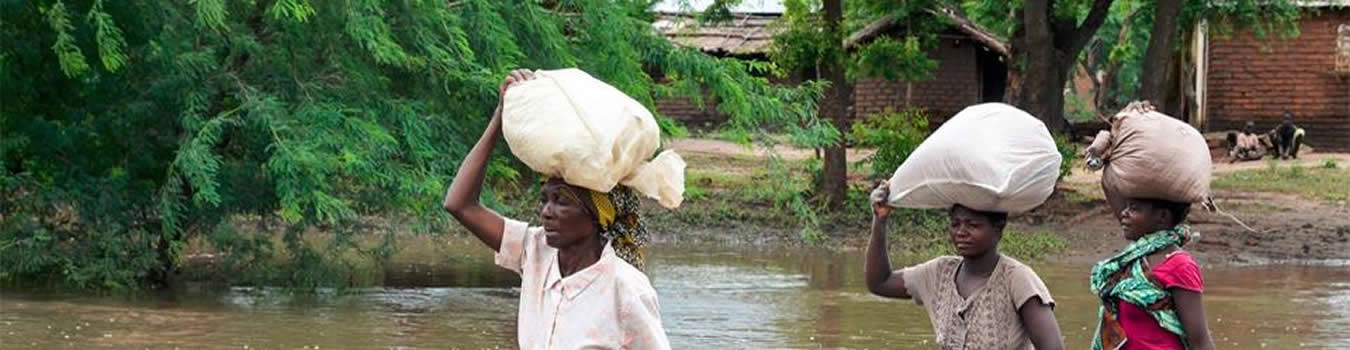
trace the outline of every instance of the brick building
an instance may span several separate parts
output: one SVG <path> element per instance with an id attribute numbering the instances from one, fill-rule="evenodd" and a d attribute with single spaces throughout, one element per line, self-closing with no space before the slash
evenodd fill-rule
<path id="1" fill-rule="evenodd" d="M 889 81 L 874 78 L 860 79 L 855 82 L 854 101 L 855 117 L 865 117 L 891 110 L 901 110 L 908 106 L 926 110 L 931 118 L 930 122 L 933 127 L 967 106 L 984 102 L 994 102 L 1003 101 L 1006 87 L 1007 68 L 1004 62 L 1008 51 L 1004 40 L 973 24 L 951 17 L 955 23 L 938 35 L 939 44 L 927 52 L 928 56 L 938 62 L 937 68 L 932 72 L 931 79 L 915 82 Z M 846 41 L 846 46 L 851 47 L 862 44 L 881 36 L 903 36 L 906 28 L 903 22 L 890 17 L 882 19 L 851 35 Z M 945 14 L 935 11 L 930 14 L 941 16 Z"/>
<path id="2" fill-rule="evenodd" d="M 656 9 L 658 17 L 652 26 L 678 45 L 695 48 L 710 55 L 748 60 L 768 61 L 767 53 L 774 33 L 770 25 L 781 17 L 783 8 L 737 8 L 732 20 L 715 24 L 699 24 L 695 18 L 683 12 L 672 8 L 673 4 L 659 3 Z M 717 124 L 727 118 L 715 110 L 715 100 L 705 98 L 704 105 L 700 106 L 688 98 L 667 98 L 655 101 L 657 111 L 666 116 L 690 125 Z M 793 83 L 790 81 L 782 81 L 779 83 Z M 747 7 L 747 3 L 740 6 Z"/>
<path id="3" fill-rule="evenodd" d="M 1300 19 L 1298 37 L 1286 40 L 1276 37 L 1258 38 L 1246 30 L 1225 34 L 1216 33 L 1203 22 L 1197 29 L 1194 43 L 1196 108 L 1192 113 L 1191 123 L 1202 130 L 1213 131 L 1240 129 L 1245 122 L 1253 121 L 1259 130 L 1270 130 L 1281 121 L 1282 113 L 1287 110 L 1294 114 L 1295 123 L 1307 130 L 1306 143 L 1320 150 L 1350 151 L 1350 6 L 1350 1 L 1312 1 L 1303 3 L 1307 10 Z"/>
<path id="4" fill-rule="evenodd" d="M 938 36 L 940 44 L 927 53 L 939 63 L 930 80 L 909 83 L 887 81 L 880 79 L 860 79 L 855 82 L 853 117 L 865 117 L 890 110 L 900 110 L 908 106 L 928 110 L 933 127 L 966 106 L 986 101 L 1002 101 L 1006 83 L 1006 45 L 1003 40 L 972 24 L 959 21 Z M 771 24 L 782 15 L 782 7 L 756 7 L 733 9 L 734 19 L 723 23 L 698 25 L 694 19 L 680 11 L 665 12 L 658 4 L 658 20 L 652 25 L 677 44 L 696 48 L 711 55 L 751 60 L 765 60 L 774 35 Z M 715 101 L 707 101 L 706 108 L 700 108 L 687 99 L 663 99 L 656 102 L 658 113 L 692 125 L 716 124 L 726 118 L 715 111 Z M 863 44 L 881 36 L 904 34 L 905 24 L 888 16 L 851 35 L 846 41 L 848 48 Z M 779 83 L 794 83 L 790 78 Z"/>

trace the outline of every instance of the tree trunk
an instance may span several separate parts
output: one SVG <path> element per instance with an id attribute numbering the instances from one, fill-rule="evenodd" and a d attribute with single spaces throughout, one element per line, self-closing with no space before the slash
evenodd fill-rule
<path id="1" fill-rule="evenodd" d="M 1063 72 L 1072 66 L 1066 67 L 1059 64 L 1058 53 L 1055 47 L 1054 33 L 1051 28 L 1049 0 L 1027 0 L 1024 4 L 1023 12 L 1022 51 L 1021 63 L 1024 68 L 1021 77 L 1021 86 L 1016 104 L 1031 114 L 1041 119 L 1052 132 L 1059 133 L 1067 127 L 1063 117 L 1063 89 L 1065 81 Z"/>
<path id="2" fill-rule="evenodd" d="M 1066 131 L 1069 125 L 1063 115 L 1064 107 L 1064 93 L 1067 82 L 1067 70 L 1063 67 L 1072 67 L 1072 63 L 1061 59 L 1043 60 L 1047 63 L 1029 63 L 1023 77 L 1023 85 L 1019 105 L 1026 111 L 1042 120 L 1051 131 L 1057 134 Z"/>
<path id="3" fill-rule="evenodd" d="M 1182 5 L 1180 0 L 1156 0 L 1152 34 L 1145 54 L 1140 81 L 1140 98 L 1151 102 L 1161 111 L 1172 111 L 1178 106 L 1170 106 L 1176 101 L 1169 101 L 1166 95 L 1169 88 L 1169 70 L 1173 69 L 1172 65 L 1179 13 Z"/>
<path id="4" fill-rule="evenodd" d="M 1162 106 L 1158 106 L 1158 111 L 1165 114 L 1184 121 L 1188 121 L 1186 116 L 1182 112 L 1181 107 L 1183 107 L 1182 92 L 1179 88 L 1181 79 L 1182 69 L 1180 60 L 1174 58 L 1169 60 L 1170 62 L 1165 69 L 1161 96 L 1157 99 Z M 1174 52 L 1169 52 L 1169 56 L 1173 56 Z"/>
<path id="5" fill-rule="evenodd" d="M 826 0 L 824 6 L 827 35 L 831 38 L 830 42 L 840 45 L 838 56 L 828 60 L 821 67 L 821 75 L 831 83 L 825 94 L 825 101 L 819 104 L 819 115 L 832 121 L 835 128 L 842 132 L 848 132 L 848 107 L 851 101 L 852 87 L 847 81 L 845 68 L 843 64 L 842 32 L 843 0 Z M 842 141 L 825 148 L 821 189 L 828 204 L 827 208 L 838 208 L 847 198 L 847 164 L 845 148 Z"/>
<path id="6" fill-rule="evenodd" d="M 1081 23 L 1073 18 L 1053 18 L 1053 0 L 1025 0 L 1022 10 L 1022 26 L 1014 40 L 1015 63 L 1011 67 L 1023 67 L 1018 75 L 1010 72 L 1010 82 L 1015 78 L 1020 78 L 1020 86 L 1015 89 L 1017 96 L 1014 100 L 1019 107 L 1041 119 L 1053 133 L 1062 133 L 1068 130 L 1068 121 L 1063 117 L 1064 89 L 1070 72 L 1075 65 L 1078 55 L 1104 22 L 1113 0 L 1094 0 L 1090 11 Z"/>

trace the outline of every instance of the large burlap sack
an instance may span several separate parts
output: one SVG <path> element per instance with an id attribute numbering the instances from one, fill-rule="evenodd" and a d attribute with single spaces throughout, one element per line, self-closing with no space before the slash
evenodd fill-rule
<path id="1" fill-rule="evenodd" d="M 618 183 L 627 186 L 656 200 L 664 207 L 675 208 L 682 202 L 685 164 L 678 154 L 668 150 L 648 161 L 660 146 L 660 130 L 652 114 L 641 104 L 617 89 L 576 68 L 534 72 L 537 78 L 514 85 L 505 93 L 503 111 L 503 133 L 512 153 L 533 170 L 549 176 L 559 177 L 570 184 L 602 192 L 610 192 Z"/>
<path id="2" fill-rule="evenodd" d="M 1159 199 L 1185 203 L 1203 203 L 1208 199 L 1212 167 L 1212 159 L 1205 138 L 1191 125 L 1156 111 L 1152 105 L 1146 102 L 1133 102 L 1110 119 L 1111 131 L 1100 131 L 1088 153 L 1095 154 L 1105 162 L 1102 178 L 1103 188 L 1111 205 L 1116 212 L 1123 208 L 1125 198 Z"/>
<path id="3" fill-rule="evenodd" d="M 955 204 L 982 211 L 1021 212 L 1030 210 L 1040 205 L 1053 193 L 1062 158 L 1050 133 L 1042 122 L 1022 110 L 1002 103 L 987 103 L 967 107 L 946 122 L 923 142 L 896 171 L 890 181 L 890 196 L 888 204 L 894 207 L 923 208 L 948 208 Z"/>

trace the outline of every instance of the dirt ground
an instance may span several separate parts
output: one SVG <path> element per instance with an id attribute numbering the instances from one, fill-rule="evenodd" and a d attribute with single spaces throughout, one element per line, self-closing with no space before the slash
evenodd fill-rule
<path id="1" fill-rule="evenodd" d="M 1188 220 L 1194 231 L 1201 233 L 1200 239 L 1187 247 L 1200 260 L 1208 263 L 1257 264 L 1276 262 L 1350 259 L 1350 208 L 1345 201 L 1337 202 L 1314 200 L 1283 193 L 1216 191 L 1212 194 L 1220 212 L 1210 212 L 1198 207 L 1194 208 Z M 1061 189 L 1073 194 L 1059 194 L 1038 211 L 1063 211 L 1045 216 L 1070 242 L 1067 258 L 1075 260 L 1095 260 L 1110 254 L 1124 244 L 1119 240 L 1102 238 L 1119 238 L 1105 233 L 1119 234 L 1119 224 L 1106 207 L 1099 184 L 1101 172 L 1090 172 L 1080 168 L 1061 184 Z M 1314 167 L 1331 158 L 1343 165 L 1350 161 L 1350 154 L 1308 154 L 1297 160 L 1281 161 L 1280 166 L 1301 165 L 1305 167 Z M 1237 171 L 1266 169 L 1269 165 L 1264 161 L 1229 163 L 1225 160 L 1215 162 L 1214 172 L 1216 176 Z M 1063 197 L 1080 197 L 1080 202 L 1066 203 Z M 1251 230 L 1244 227 L 1233 218 L 1249 226 Z M 1078 215 L 1066 215 L 1076 210 Z"/>
<path id="2" fill-rule="evenodd" d="M 690 138 L 676 141 L 667 146 L 681 153 L 693 153 L 750 156 L 764 157 L 770 154 L 769 149 L 756 145 L 748 148 L 741 145 L 719 140 Z M 772 150 L 777 152 L 782 158 L 797 160 L 810 158 L 814 156 L 814 150 L 797 148 L 786 145 L 778 145 Z M 866 149 L 851 148 L 847 150 L 847 157 L 851 162 L 871 155 L 874 151 Z"/>
<path id="3" fill-rule="evenodd" d="M 1329 260 L 1350 259 L 1350 206 L 1344 201 L 1337 202 L 1306 199 L 1292 194 L 1215 191 L 1214 197 L 1221 212 L 1210 212 L 1197 207 L 1188 219 L 1194 231 L 1201 233 L 1200 239 L 1186 247 L 1202 262 L 1212 264 L 1259 264 L 1279 262 L 1312 262 Z M 1063 236 L 1068 243 L 1068 249 L 1056 258 L 1077 262 L 1090 262 L 1106 257 L 1125 245 L 1117 221 L 1105 204 L 1099 185 L 1100 173 L 1080 168 L 1060 184 L 1060 189 L 1043 207 L 1016 217 L 1013 225 L 1047 227 Z M 671 144 L 671 148 L 683 154 L 695 155 L 695 159 L 721 155 L 740 157 L 761 157 L 767 154 L 766 149 L 745 147 L 722 141 L 703 139 L 684 139 Z M 1300 164 L 1306 167 L 1315 167 L 1330 158 L 1342 164 L 1350 164 L 1350 154 L 1309 154 L 1298 160 L 1282 161 L 1280 165 Z M 1229 164 L 1224 160 L 1215 160 L 1215 176 L 1236 171 L 1262 169 L 1270 165 L 1262 161 Z M 812 151 L 779 146 L 777 152 L 787 159 L 803 159 L 814 156 Z M 848 158 L 853 161 L 871 154 L 869 150 L 849 149 Z M 865 244 L 864 240 L 844 238 L 848 245 Z M 696 160 L 688 165 L 695 169 L 700 166 Z M 1238 221 L 1245 223 L 1250 229 L 1244 228 Z"/>

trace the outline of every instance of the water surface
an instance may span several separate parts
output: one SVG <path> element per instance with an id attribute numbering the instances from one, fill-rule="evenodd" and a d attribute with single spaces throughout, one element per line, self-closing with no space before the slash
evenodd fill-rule
<path id="1" fill-rule="evenodd" d="M 516 278 L 509 272 L 493 267 L 487 249 L 475 249 L 469 253 L 476 263 L 453 266 L 410 266 L 394 269 L 386 283 L 419 286 L 406 288 L 373 288 L 298 294 L 270 288 L 235 288 L 216 290 L 190 286 L 170 292 L 131 297 L 46 294 L 7 290 L 0 294 L 0 349 L 176 349 L 515 349 Z M 687 246 L 653 246 L 648 271 L 661 300 L 663 320 L 674 349 L 932 349 L 934 336 L 924 309 L 909 301 L 884 299 L 867 294 L 861 278 L 862 252 L 813 249 L 751 249 Z M 1205 270 L 1205 300 L 1211 327 L 1220 349 L 1350 349 L 1350 269 L 1334 264 L 1249 267 L 1210 267 Z M 1056 314 L 1070 349 L 1087 348 L 1098 302 L 1086 289 L 1087 266 L 1028 262 L 1048 284 L 1057 302 Z"/>

